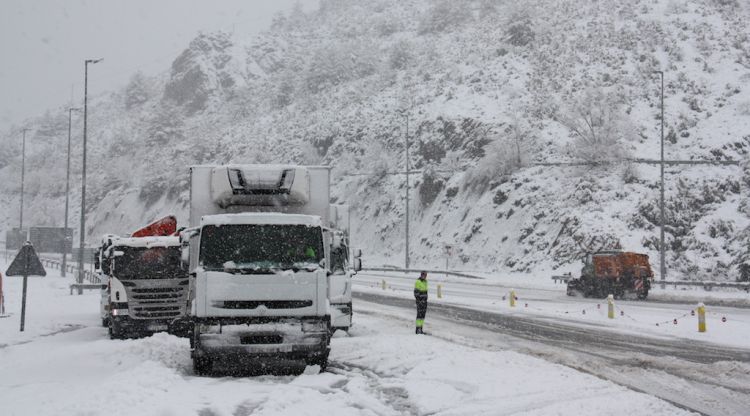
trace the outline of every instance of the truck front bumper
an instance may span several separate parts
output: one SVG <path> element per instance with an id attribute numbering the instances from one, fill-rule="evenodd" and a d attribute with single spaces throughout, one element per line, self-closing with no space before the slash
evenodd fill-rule
<path id="1" fill-rule="evenodd" d="M 327 325 L 310 325 L 303 327 L 303 323 L 278 322 L 280 323 L 254 324 L 212 325 L 196 325 L 194 357 L 207 356 L 244 356 L 269 357 L 304 358 L 328 353 L 330 336 Z"/>

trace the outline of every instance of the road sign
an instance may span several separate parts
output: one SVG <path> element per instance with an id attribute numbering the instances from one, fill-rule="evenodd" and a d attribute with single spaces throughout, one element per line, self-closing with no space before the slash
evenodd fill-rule
<path id="1" fill-rule="evenodd" d="M 27 276 L 31 275 L 46 276 L 46 272 L 35 251 L 32 244 L 27 242 L 21 249 L 9 267 L 6 272 L 6 276 Z"/>
<path id="2" fill-rule="evenodd" d="M 39 259 L 31 243 L 26 241 L 6 272 L 6 276 L 23 276 L 22 304 L 20 331 L 24 332 L 27 289 L 27 279 L 29 275 L 33 275 L 46 276 L 46 272 Z"/>

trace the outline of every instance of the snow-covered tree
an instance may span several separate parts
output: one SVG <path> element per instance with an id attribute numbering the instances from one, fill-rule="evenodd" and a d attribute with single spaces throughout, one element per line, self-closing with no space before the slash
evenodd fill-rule
<path id="1" fill-rule="evenodd" d="M 125 105 L 126 109 L 131 109 L 145 103 L 150 98 L 151 94 L 149 82 L 144 74 L 140 71 L 133 74 L 125 88 Z"/>

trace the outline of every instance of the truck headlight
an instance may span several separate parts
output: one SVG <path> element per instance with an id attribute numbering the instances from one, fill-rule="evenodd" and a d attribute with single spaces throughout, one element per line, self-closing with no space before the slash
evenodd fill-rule
<path id="1" fill-rule="evenodd" d="M 219 325 L 215 325 L 201 324 L 198 329 L 201 334 L 217 334 L 221 333 L 221 328 Z"/>
<path id="2" fill-rule="evenodd" d="M 319 320 L 313 320 L 309 321 L 302 321 L 302 332 L 323 332 L 327 330 L 327 325 L 325 321 Z"/>

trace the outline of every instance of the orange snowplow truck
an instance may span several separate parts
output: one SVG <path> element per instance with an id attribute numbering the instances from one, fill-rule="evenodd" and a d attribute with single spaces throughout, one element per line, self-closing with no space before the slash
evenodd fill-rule
<path id="1" fill-rule="evenodd" d="M 607 251 L 587 255 L 584 261 L 584 265 L 579 278 L 568 280 L 567 293 L 570 297 L 580 295 L 587 297 L 594 297 L 603 298 L 611 294 L 616 298 L 633 297 L 644 300 L 648 295 L 653 278 L 653 273 L 649 263 L 648 255 L 633 252 Z"/>

